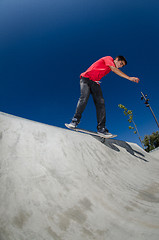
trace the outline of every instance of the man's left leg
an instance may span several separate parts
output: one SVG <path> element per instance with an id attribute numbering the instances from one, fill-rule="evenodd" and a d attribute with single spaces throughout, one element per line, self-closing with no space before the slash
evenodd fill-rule
<path id="1" fill-rule="evenodd" d="M 100 85 L 99 85 L 94 82 L 93 83 L 91 89 L 91 91 L 96 108 L 97 116 L 97 123 L 98 121 L 97 130 L 98 134 L 102 137 L 103 135 L 106 136 L 111 137 L 112 135 L 108 130 L 105 125 L 106 121 L 106 120 L 105 103 L 102 92 Z"/>
<path id="2" fill-rule="evenodd" d="M 106 118 L 105 103 L 102 92 L 100 85 L 96 84 L 98 83 L 92 82 L 91 91 L 94 102 L 96 107 L 97 121 L 97 130 L 105 129 Z"/>

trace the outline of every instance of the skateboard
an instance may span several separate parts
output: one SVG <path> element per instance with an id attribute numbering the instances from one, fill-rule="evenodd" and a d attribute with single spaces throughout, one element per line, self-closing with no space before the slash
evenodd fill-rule
<path id="1" fill-rule="evenodd" d="M 113 138 L 117 137 L 117 135 L 113 135 L 113 133 L 111 136 L 105 135 L 100 134 L 102 135 L 99 134 L 99 133 L 92 131 L 79 128 L 73 128 L 69 127 L 69 124 L 65 123 L 65 126 L 70 129 L 77 132 L 80 132 L 94 136 L 98 136 L 98 137 L 102 138 L 102 140 L 106 139 Z"/>

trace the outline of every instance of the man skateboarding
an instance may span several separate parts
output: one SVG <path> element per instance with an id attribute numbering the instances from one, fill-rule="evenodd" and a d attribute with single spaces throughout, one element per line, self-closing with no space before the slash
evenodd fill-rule
<path id="1" fill-rule="evenodd" d="M 138 83 L 139 82 L 139 78 L 134 77 L 130 77 L 124 73 L 120 70 L 118 70 L 127 64 L 127 63 L 126 59 L 122 56 L 117 56 L 114 60 L 111 56 L 107 56 L 101 58 L 92 64 L 85 72 L 81 73 L 80 78 L 80 84 L 81 94 L 77 104 L 76 110 L 73 118 L 71 122 L 68 126 L 70 128 L 76 128 L 79 123 L 82 116 L 82 114 L 87 104 L 90 95 L 91 93 L 95 104 L 97 116 L 97 130 L 98 134 L 103 135 L 108 135 L 108 137 L 112 135 L 105 126 L 106 120 L 105 104 L 102 92 L 100 85 L 100 80 L 111 71 L 122 77 L 134 82 Z"/>

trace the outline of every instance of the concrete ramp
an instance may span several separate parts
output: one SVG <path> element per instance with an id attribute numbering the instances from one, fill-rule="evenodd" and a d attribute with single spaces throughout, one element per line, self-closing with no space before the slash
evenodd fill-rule
<path id="1" fill-rule="evenodd" d="M 51 126 L 12 116 L 4 113 L 0 113 L 0 240 L 159 240 L 159 154 L 154 156 L 143 151 L 138 145 L 117 140 L 106 140 L 105 144 L 101 143 L 98 138 L 64 129 Z"/>

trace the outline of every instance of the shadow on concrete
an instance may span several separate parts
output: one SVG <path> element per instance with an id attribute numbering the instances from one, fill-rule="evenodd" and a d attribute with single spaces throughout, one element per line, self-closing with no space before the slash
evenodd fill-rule
<path id="1" fill-rule="evenodd" d="M 101 143 L 114 150 L 120 152 L 120 148 L 119 150 L 118 146 L 124 148 L 127 152 L 136 157 L 146 162 L 150 162 L 149 161 L 145 159 L 145 155 L 142 153 L 137 151 L 130 146 L 127 142 L 119 140 L 113 139 L 104 139 L 104 140 L 100 137 L 96 136 L 92 136 L 96 139 L 101 142 Z"/>

